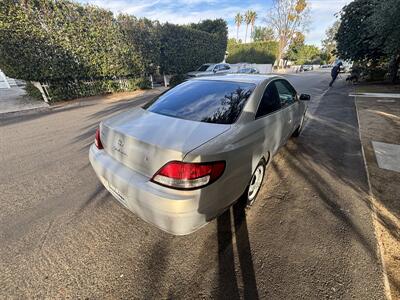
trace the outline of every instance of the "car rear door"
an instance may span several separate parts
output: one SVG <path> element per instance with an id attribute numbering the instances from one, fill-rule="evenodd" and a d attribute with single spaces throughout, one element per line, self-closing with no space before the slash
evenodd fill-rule
<path id="1" fill-rule="evenodd" d="M 263 95 L 258 106 L 255 118 L 255 123 L 258 129 L 259 140 L 263 140 L 263 147 L 265 151 L 270 151 L 275 153 L 284 141 L 285 135 L 284 137 L 285 131 L 284 127 L 286 122 L 282 116 L 283 112 L 279 95 L 274 82 L 270 82 L 266 87 L 264 91 Z"/>
<path id="2" fill-rule="evenodd" d="M 291 86 L 289 82 L 283 79 L 279 79 L 272 82 L 275 84 L 279 97 L 281 104 L 282 109 L 283 129 L 284 143 L 289 138 L 295 129 L 295 127 L 299 124 L 301 116 L 299 114 L 299 103 L 295 89 Z"/>

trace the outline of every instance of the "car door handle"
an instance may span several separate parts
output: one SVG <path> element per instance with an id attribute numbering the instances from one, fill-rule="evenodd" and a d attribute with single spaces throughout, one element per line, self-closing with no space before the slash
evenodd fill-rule
<path id="1" fill-rule="evenodd" d="M 289 119 L 288 123 L 291 124 L 292 123 L 292 119 Z"/>

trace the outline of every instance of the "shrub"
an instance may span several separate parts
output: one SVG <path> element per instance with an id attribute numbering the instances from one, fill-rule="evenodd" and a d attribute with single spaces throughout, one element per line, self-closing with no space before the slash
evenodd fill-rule
<path id="1" fill-rule="evenodd" d="M 278 43 L 274 41 L 269 41 L 267 42 L 257 42 L 245 44 L 230 43 L 228 47 L 229 54 L 226 62 L 233 64 L 243 62 L 265 64 L 274 64 L 277 56 L 278 47 Z"/>
<path id="2" fill-rule="evenodd" d="M 161 43 L 160 62 L 161 72 L 169 74 L 183 74 L 195 69 L 204 63 L 209 62 L 219 62 L 223 60 L 225 54 L 227 43 L 227 33 L 226 22 L 222 20 L 217 20 L 213 21 L 207 20 L 197 24 L 193 24 L 186 26 L 181 26 L 167 23 L 162 26 L 161 33 Z M 199 29 L 206 29 L 207 31 Z"/>
<path id="3" fill-rule="evenodd" d="M 175 75 L 170 78 L 169 85 L 171 87 L 173 87 L 185 81 L 188 78 L 184 75 L 182 74 L 179 74 Z"/>
<path id="4" fill-rule="evenodd" d="M 138 74 L 139 67 L 136 60 L 129 64 L 132 59 L 129 56 L 129 45 L 126 44 L 121 31 L 111 12 L 94 6 L 85 6 L 65 0 L 43 0 L 39 1 L 31 0 L 22 1 L 4 0 L 0 2 L 0 53 L 0 66 L 8 76 L 21 79 L 37 81 L 57 80 L 66 78 L 73 79 L 112 76 L 123 76 Z"/>
<path id="5" fill-rule="evenodd" d="M 83 80 L 67 81 L 54 81 L 48 83 L 48 90 L 52 102 L 90 96 L 106 94 L 117 92 L 123 92 L 149 88 L 151 83 L 148 79 L 142 78 L 121 78 L 119 79 L 104 79 L 87 81 Z"/>
<path id="6" fill-rule="evenodd" d="M 148 86 L 147 75 L 156 72 L 159 65 L 161 71 L 170 74 L 183 74 L 206 62 L 221 62 L 225 53 L 227 41 L 227 26 L 224 20 L 206 20 L 202 22 L 183 26 L 168 24 L 160 25 L 159 22 L 146 19 L 138 19 L 133 16 L 119 15 L 116 19 L 110 11 L 89 5 L 83 5 L 66 0 L 0 0 L 0 67 L 8 76 L 29 81 L 37 81 L 48 84 L 51 97 L 57 100 L 134 89 Z M 123 84 L 112 78 L 123 78 Z"/>
<path id="7" fill-rule="evenodd" d="M 26 84 L 24 88 L 26 92 L 27 95 L 33 99 L 39 100 L 43 100 L 43 98 L 41 92 L 30 82 L 26 82 Z"/>

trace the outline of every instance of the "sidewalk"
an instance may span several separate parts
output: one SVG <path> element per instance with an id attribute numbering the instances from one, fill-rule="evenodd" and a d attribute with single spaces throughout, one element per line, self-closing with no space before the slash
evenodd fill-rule
<path id="1" fill-rule="evenodd" d="M 400 98 L 400 91 L 399 87 L 369 85 L 365 86 L 357 86 L 356 93 L 385 93 L 374 98 L 372 94 L 355 97 L 359 120 L 360 135 L 368 171 L 371 191 L 376 212 L 375 224 L 377 236 L 381 249 L 388 280 L 390 285 L 392 299 L 400 299 L 400 181 L 399 162 L 400 150 Z M 388 93 L 398 94 L 393 96 Z"/>
<path id="2" fill-rule="evenodd" d="M 4 88 L 0 89 L 0 115 L 6 113 L 36 109 L 49 107 L 49 105 L 43 101 L 32 99 L 26 95 L 25 90 L 21 87 L 17 86 L 13 86 L 10 88 Z"/>
<path id="3" fill-rule="evenodd" d="M 25 95 L 25 91 L 19 87 L 8 89 L 0 89 L 0 116 L 3 115 L 15 114 L 36 113 L 34 111 L 53 110 L 70 107 L 90 105 L 96 103 L 112 103 L 122 101 L 129 101 L 138 96 L 146 94 L 147 95 L 155 95 L 159 94 L 165 90 L 165 87 L 158 87 L 153 89 L 143 90 L 138 90 L 130 92 L 125 92 L 102 95 L 93 96 L 74 99 L 72 100 L 56 102 L 53 104 L 49 105 L 43 101 L 33 100 L 29 98 Z"/>

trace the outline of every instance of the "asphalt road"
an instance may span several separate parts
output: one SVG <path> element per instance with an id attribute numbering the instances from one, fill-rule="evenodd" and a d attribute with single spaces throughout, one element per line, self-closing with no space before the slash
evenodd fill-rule
<path id="1" fill-rule="evenodd" d="M 257 201 L 251 209 L 245 211 L 239 203 L 219 218 L 193 234 L 181 237 L 171 236 L 146 223 L 124 208 L 100 185 L 88 161 L 88 149 L 99 121 L 115 113 L 145 102 L 150 96 L 141 96 L 136 101 L 65 108 L 53 112 L 0 119 L 0 298 L 75 298 L 196 299 L 200 298 L 249 299 L 350 299 L 384 299 L 382 274 L 368 201 L 366 176 L 361 153 L 356 114 L 353 99 L 347 96 L 349 88 L 339 81 L 328 91 L 329 74 L 318 72 L 287 76 L 300 91 L 312 94 L 308 121 L 300 138 L 289 141 L 273 160 Z"/>

